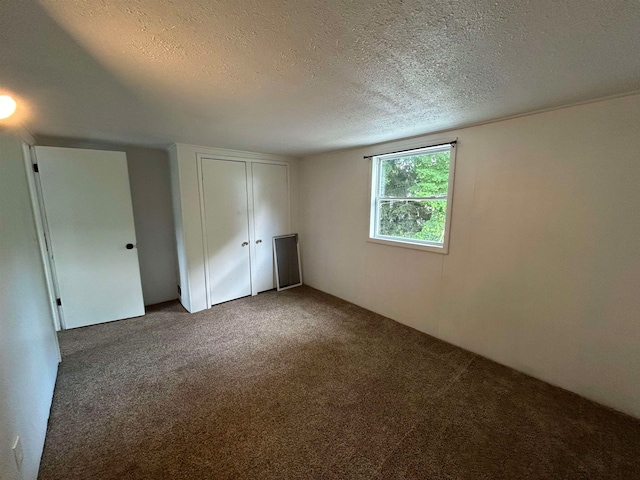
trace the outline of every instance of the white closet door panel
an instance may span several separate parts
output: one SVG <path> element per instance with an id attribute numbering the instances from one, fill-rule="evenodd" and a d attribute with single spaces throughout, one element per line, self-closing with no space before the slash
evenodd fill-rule
<path id="1" fill-rule="evenodd" d="M 253 278 L 257 292 L 269 290 L 276 287 L 273 263 L 273 256 L 272 237 L 289 234 L 289 200 L 287 166 L 274 164 L 260 163 L 252 163 L 253 199 L 256 259 Z"/>
<path id="2" fill-rule="evenodd" d="M 135 245 L 136 241 L 126 155 L 122 152 L 115 152 L 49 147 L 35 147 L 50 239 L 50 247 L 54 260 L 65 328 L 72 328 L 143 315 L 144 310 L 137 250 L 125 248 L 127 244 Z"/>
<path id="3" fill-rule="evenodd" d="M 202 159 L 202 173 L 206 236 L 206 244 L 208 259 L 210 297 L 213 305 L 245 296 L 251 295 L 251 276 L 249 238 L 249 227 L 247 189 L 247 168 L 244 162 Z"/>

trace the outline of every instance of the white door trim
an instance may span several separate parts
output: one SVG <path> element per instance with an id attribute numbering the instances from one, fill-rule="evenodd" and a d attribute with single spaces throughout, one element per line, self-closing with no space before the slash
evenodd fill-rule
<path id="1" fill-rule="evenodd" d="M 57 332 L 64 329 L 64 320 L 61 312 L 57 304 L 58 292 L 55 270 L 48 247 L 49 241 L 48 242 L 49 234 L 45 211 L 43 207 L 43 200 L 39 177 L 35 173 L 34 167 L 37 163 L 34 151 L 32 147 L 23 143 L 23 154 L 27 176 L 27 179 L 36 229 L 38 243 L 45 276 L 45 279 L 54 326 Z"/>

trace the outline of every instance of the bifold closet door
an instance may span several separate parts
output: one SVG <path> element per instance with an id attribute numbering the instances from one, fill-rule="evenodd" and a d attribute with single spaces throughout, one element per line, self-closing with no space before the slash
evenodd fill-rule
<path id="1" fill-rule="evenodd" d="M 202 178 L 203 186 L 206 245 L 208 258 L 210 299 L 212 305 L 251 295 L 248 198 L 247 193 L 247 164 L 243 162 L 205 159 L 202 162 Z"/>
<path id="2" fill-rule="evenodd" d="M 253 271 L 254 291 L 257 293 L 276 288 L 273 256 L 273 237 L 290 233 L 289 218 L 289 203 L 287 166 L 277 164 L 259 163 L 252 163 L 253 202 L 255 241 L 255 267 Z"/>

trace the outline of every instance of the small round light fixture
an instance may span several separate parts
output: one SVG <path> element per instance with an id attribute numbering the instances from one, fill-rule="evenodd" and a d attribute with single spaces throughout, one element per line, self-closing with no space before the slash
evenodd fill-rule
<path id="1" fill-rule="evenodd" d="M 16 108 L 16 104 L 15 100 L 11 97 L 7 95 L 0 95 L 0 119 L 4 119 L 9 117 L 15 112 Z"/>

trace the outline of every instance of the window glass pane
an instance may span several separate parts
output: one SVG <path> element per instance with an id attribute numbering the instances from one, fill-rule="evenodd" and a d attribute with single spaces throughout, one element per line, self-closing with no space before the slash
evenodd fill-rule
<path id="1" fill-rule="evenodd" d="M 378 206 L 379 220 L 378 235 L 396 237 L 440 243 L 444 242 L 444 235 L 446 215 L 446 200 L 417 201 L 413 200 L 380 200 Z"/>
<path id="2" fill-rule="evenodd" d="M 418 155 L 380 161 L 380 197 L 415 197 L 446 196 L 448 188 L 450 153 L 450 149 L 448 151 Z"/>

